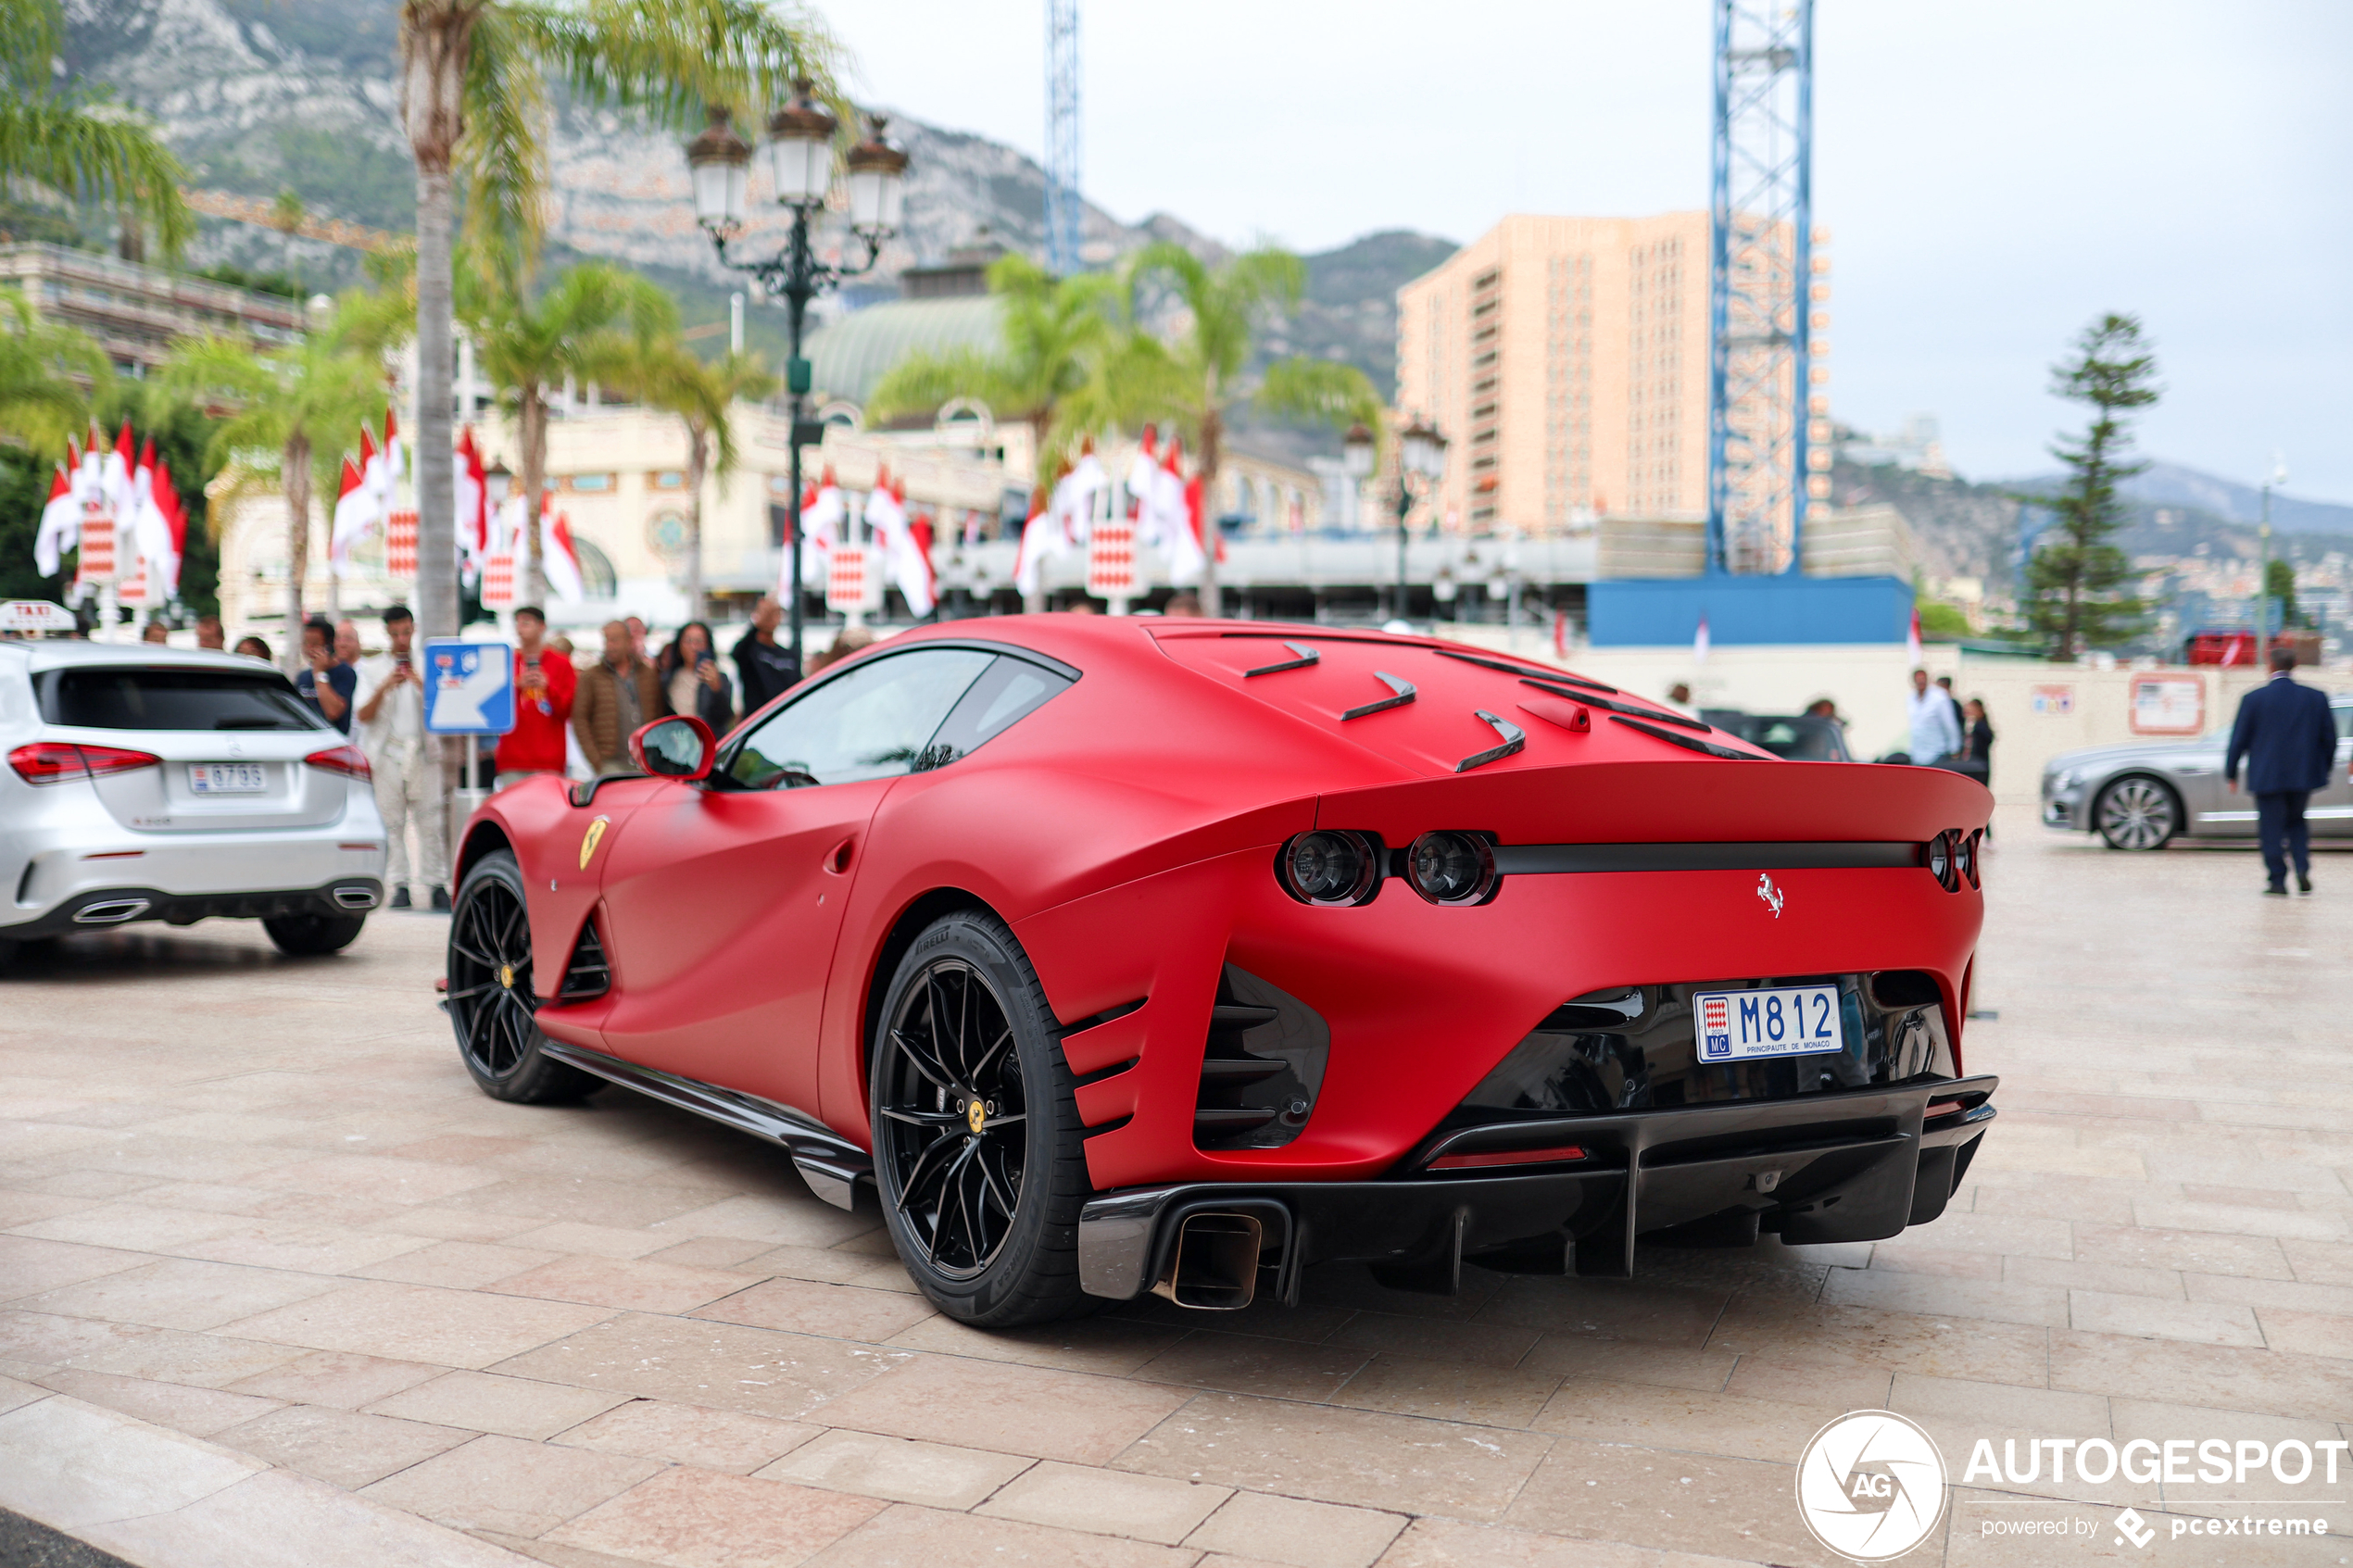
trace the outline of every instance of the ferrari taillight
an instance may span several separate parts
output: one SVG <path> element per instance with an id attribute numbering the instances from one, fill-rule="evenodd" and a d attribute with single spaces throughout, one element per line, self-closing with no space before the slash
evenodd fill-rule
<path id="1" fill-rule="evenodd" d="M 356 746 L 346 745 L 310 754 L 303 759 L 305 765 L 362 781 L 369 781 L 371 777 L 371 769 L 363 753 Z"/>
<path id="2" fill-rule="evenodd" d="M 1277 863 L 1277 877 L 1286 892 L 1301 902 L 1324 907 L 1360 905 L 1370 901 L 1378 892 L 1383 872 L 1381 848 L 1378 841 L 1365 834 L 1323 830 L 1297 835 L 1281 846 Z"/>
<path id="3" fill-rule="evenodd" d="M 12 769 L 31 784 L 44 785 L 80 778 L 95 778 L 161 765 L 159 757 L 125 748 L 52 742 L 38 742 L 14 748 L 7 759 Z"/>

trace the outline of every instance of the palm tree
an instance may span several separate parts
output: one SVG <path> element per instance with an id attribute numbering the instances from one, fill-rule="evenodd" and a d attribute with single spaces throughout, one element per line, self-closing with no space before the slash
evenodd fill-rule
<path id="1" fill-rule="evenodd" d="M 837 47 L 813 19 L 778 9 L 767 0 L 401 0 L 401 63 L 404 119 L 418 171 L 418 451 L 430 457 L 451 449 L 454 173 L 463 173 L 478 238 L 510 235 L 528 260 L 544 220 L 548 77 L 560 76 L 583 102 L 627 104 L 671 129 L 699 120 L 706 103 L 744 114 L 783 100 L 799 76 L 831 83 Z M 436 458 L 418 464 L 421 632 L 432 636 L 455 633 L 458 612 L 452 478 L 448 464 Z"/>
<path id="2" fill-rule="evenodd" d="M 1112 313 L 1117 284 L 1105 274 L 1083 274 L 1059 280 L 1025 255 L 1000 257 L 988 270 L 988 288 L 1000 303 L 1000 348 L 993 355 L 970 347 L 936 354 L 919 351 L 901 360 L 885 376 L 869 399 L 868 416 L 878 420 L 929 411 L 958 396 L 979 399 L 1000 420 L 1031 425 L 1039 475 L 1052 472 L 1053 461 L 1081 431 L 1098 428 L 1106 358 L 1116 344 Z"/>
<path id="3" fill-rule="evenodd" d="M 481 362 L 515 422 L 526 528 L 535 526 L 545 485 L 549 397 L 567 383 L 621 379 L 647 344 L 675 331 L 678 314 L 672 297 L 647 279 L 610 264 L 593 261 L 571 268 L 534 297 L 510 257 L 466 274 L 458 305 Z M 526 580 L 519 585 L 525 603 L 541 603 L 546 591 L 543 563 L 534 548 Z M 420 462 L 421 474 L 437 466 Z"/>
<path id="4" fill-rule="evenodd" d="M 21 180 L 73 201 L 111 205 L 125 225 L 128 253 L 141 248 L 149 225 L 166 254 L 175 256 L 195 234 L 195 218 L 180 194 L 185 172 L 148 122 L 110 103 L 103 93 L 80 84 L 61 91 L 53 84 L 52 63 L 62 51 L 63 18 L 57 0 L 0 0 L 0 188 Z"/>
<path id="5" fill-rule="evenodd" d="M 380 363 L 352 349 L 332 327 L 282 349 L 259 350 L 247 339 L 211 335 L 182 341 L 154 383 L 160 394 L 229 410 L 211 436 L 208 454 L 223 459 L 233 456 L 257 479 L 274 480 L 286 504 L 288 537 L 285 655 L 289 671 L 298 667 L 315 472 L 335 473 L 354 449 L 361 421 L 381 422 L 388 402 Z"/>
<path id="6" fill-rule="evenodd" d="M 1308 277 L 1301 258 L 1278 248 L 1261 247 L 1213 268 L 1173 241 L 1147 245 L 1131 258 L 1126 272 L 1126 320 L 1143 320 L 1150 305 L 1171 303 L 1180 307 L 1176 332 L 1166 340 L 1132 328 L 1117 361 L 1122 401 L 1173 420 L 1193 443 L 1204 494 L 1214 495 L 1221 463 L 1227 409 L 1241 399 L 1254 333 L 1262 322 L 1297 307 Z M 1351 365 L 1296 357 L 1268 366 L 1253 400 L 1265 412 L 1343 425 L 1360 420 L 1378 428 L 1382 419 L 1381 400 L 1366 377 Z M 1219 613 L 1214 538 L 1203 540 L 1207 559 L 1200 595 L 1204 615 Z"/>
<path id="7" fill-rule="evenodd" d="M 78 329 L 44 321 L 20 294 L 0 291 L 0 428 L 42 456 L 60 452 L 67 438 L 82 428 L 88 417 L 89 401 L 82 387 L 103 388 L 112 380 L 111 364 L 97 345 Z"/>
<path id="8" fill-rule="evenodd" d="M 704 614 L 702 541 L 703 488 L 707 473 L 724 482 L 736 470 L 738 455 L 732 426 L 733 404 L 761 400 L 774 395 L 778 383 L 755 354 L 733 353 L 716 361 L 702 361 L 674 335 L 645 345 L 621 370 L 617 383 L 638 400 L 679 418 L 686 432 L 687 556 L 685 595 L 692 619 Z"/>

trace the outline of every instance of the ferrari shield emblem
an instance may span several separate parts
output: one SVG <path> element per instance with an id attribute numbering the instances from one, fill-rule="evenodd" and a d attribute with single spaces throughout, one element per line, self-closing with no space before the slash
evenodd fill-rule
<path id="1" fill-rule="evenodd" d="M 986 1105 L 979 1098 L 975 1098 L 968 1103 L 966 1119 L 971 1132 L 975 1135 L 981 1133 L 986 1122 Z"/>
<path id="2" fill-rule="evenodd" d="M 580 868 L 585 870 L 592 858 L 609 824 L 610 819 L 600 815 L 593 820 L 587 826 L 580 849 L 579 859 Z"/>

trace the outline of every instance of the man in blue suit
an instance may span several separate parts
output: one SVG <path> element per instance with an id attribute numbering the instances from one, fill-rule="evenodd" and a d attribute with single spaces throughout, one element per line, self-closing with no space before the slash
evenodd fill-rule
<path id="1" fill-rule="evenodd" d="M 2268 877 L 2267 895 L 2284 896 L 2288 859 L 2293 858 L 2300 892 L 2310 894 L 2309 834 L 2305 813 L 2310 793 L 2327 785 L 2334 759 L 2335 734 L 2329 699 L 2321 690 L 2294 682 L 2291 673 L 2296 662 L 2294 651 L 2282 644 L 2271 649 L 2269 680 L 2242 699 L 2229 742 L 2224 775 L 2232 792 L 2237 791 L 2240 761 L 2246 759 L 2247 788 L 2257 798 L 2259 841 Z"/>

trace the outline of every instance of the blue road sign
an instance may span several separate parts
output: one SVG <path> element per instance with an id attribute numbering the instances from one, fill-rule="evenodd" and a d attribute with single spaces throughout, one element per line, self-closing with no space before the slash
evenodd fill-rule
<path id="1" fill-rule="evenodd" d="M 424 680 L 422 688 L 424 725 L 429 733 L 447 734 L 506 734 L 515 728 L 514 647 L 502 642 L 454 639 L 426 639 L 422 644 Z"/>

